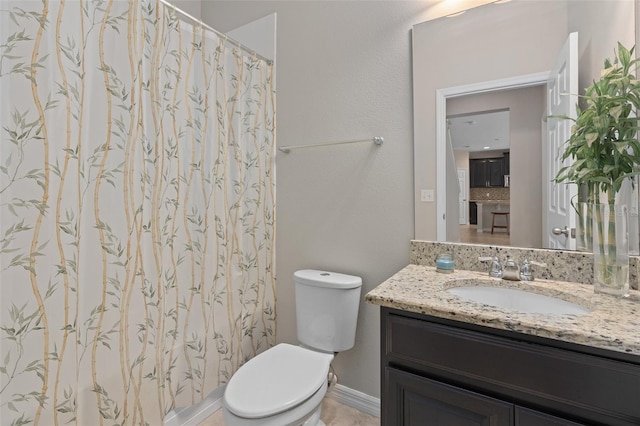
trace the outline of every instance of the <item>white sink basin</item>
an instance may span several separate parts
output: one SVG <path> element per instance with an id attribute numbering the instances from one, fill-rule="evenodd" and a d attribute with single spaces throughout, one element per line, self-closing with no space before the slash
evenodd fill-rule
<path id="1" fill-rule="evenodd" d="M 555 315 L 582 315 L 590 312 L 591 310 L 580 305 L 557 298 L 541 295 L 523 290 L 497 287 L 481 286 L 461 286 L 448 289 L 447 292 L 456 296 L 464 300 L 507 309 L 515 310 L 524 313 L 533 313 Z"/>

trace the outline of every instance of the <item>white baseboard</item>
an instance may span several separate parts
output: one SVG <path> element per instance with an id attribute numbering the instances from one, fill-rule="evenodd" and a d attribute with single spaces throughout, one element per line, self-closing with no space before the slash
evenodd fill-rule
<path id="1" fill-rule="evenodd" d="M 327 396 L 345 405 L 349 406 L 358 410 L 376 417 L 380 417 L 380 399 L 344 386 L 340 384 L 336 384 L 334 388 L 327 394 Z"/>
<path id="2" fill-rule="evenodd" d="M 222 407 L 222 400 L 226 386 L 223 386 L 214 390 L 201 401 L 198 403 L 191 406 L 172 410 L 165 417 L 164 422 L 164 426 L 196 426 L 209 417 Z"/>
<path id="3" fill-rule="evenodd" d="M 165 417 L 164 426 L 196 426 L 221 408 L 225 387 L 223 386 L 213 391 L 204 399 L 195 405 L 170 411 Z M 352 389 L 337 383 L 327 396 L 343 404 L 376 417 L 380 417 L 380 399 Z"/>

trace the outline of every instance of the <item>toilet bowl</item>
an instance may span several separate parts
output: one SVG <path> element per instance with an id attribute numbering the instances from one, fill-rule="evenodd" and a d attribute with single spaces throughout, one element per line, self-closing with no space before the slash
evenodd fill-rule
<path id="1" fill-rule="evenodd" d="M 225 390 L 223 401 L 223 416 L 228 426 L 325 426 L 320 419 L 322 400 L 327 392 L 329 367 L 335 353 L 353 348 L 355 338 L 356 324 L 362 281 L 360 277 L 331 272 L 312 270 L 301 270 L 294 273 L 296 304 L 297 336 L 302 346 L 281 343 L 256 356 L 241 366 L 231 378 Z"/>
<path id="2" fill-rule="evenodd" d="M 228 426 L 296 426 L 303 425 L 307 426 L 324 425 L 320 420 L 321 404 L 327 390 L 327 377 L 333 354 L 328 354 L 289 344 L 280 344 L 255 357 L 242 366 L 233 376 L 226 387 L 223 402 L 223 416 Z"/>

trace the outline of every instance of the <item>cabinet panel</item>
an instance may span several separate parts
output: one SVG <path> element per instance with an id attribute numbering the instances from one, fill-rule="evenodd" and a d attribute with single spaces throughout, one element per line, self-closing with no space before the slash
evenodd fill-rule
<path id="1" fill-rule="evenodd" d="M 510 173 L 510 152 L 506 152 L 504 153 L 503 164 L 503 171 L 505 175 L 509 175 Z"/>
<path id="2" fill-rule="evenodd" d="M 640 369 L 638 365 L 571 351 L 493 335 L 437 323 L 410 318 L 392 313 L 386 315 L 382 357 L 386 365 L 405 367 L 416 373 L 484 391 L 498 397 L 513 401 L 521 405 L 543 406 L 554 412 L 563 413 L 567 418 L 584 419 L 611 425 L 623 425 L 640 424 Z"/>
<path id="3" fill-rule="evenodd" d="M 508 403 L 459 388 L 390 368 L 386 370 L 389 387 L 389 397 L 390 409 L 386 411 L 387 418 L 383 419 L 383 425 L 422 426 L 446 426 L 450 425 L 463 426 L 509 426 L 513 424 L 513 405 Z"/>
<path id="4" fill-rule="evenodd" d="M 470 167 L 470 187 L 475 188 L 487 187 L 486 178 L 486 162 L 483 160 L 469 160 Z"/>
<path id="5" fill-rule="evenodd" d="M 469 205 L 469 220 L 470 224 L 476 225 L 477 223 L 477 203 L 475 202 L 470 202 Z"/>
<path id="6" fill-rule="evenodd" d="M 487 178 L 489 187 L 504 187 L 504 182 L 503 159 L 487 159 Z"/>
<path id="7" fill-rule="evenodd" d="M 525 408 L 521 407 L 515 407 L 515 425 L 518 426 L 585 426 L 581 423 L 577 423 L 554 416 Z"/>

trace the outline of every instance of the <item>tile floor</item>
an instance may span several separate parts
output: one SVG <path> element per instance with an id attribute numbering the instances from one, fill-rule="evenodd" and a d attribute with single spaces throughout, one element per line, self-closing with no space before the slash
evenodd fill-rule
<path id="1" fill-rule="evenodd" d="M 496 230 L 494 234 L 487 232 L 477 233 L 477 225 L 460 225 L 460 242 L 472 244 L 486 244 L 506 246 L 510 246 L 510 236 L 503 230 Z"/>
<path id="2" fill-rule="evenodd" d="M 323 406 L 321 418 L 327 426 L 380 426 L 380 419 L 365 413 L 359 411 L 351 407 L 342 404 L 331 398 L 328 397 L 323 400 Z M 199 426 L 226 426 L 222 416 L 222 412 L 220 410 L 202 422 Z"/>

